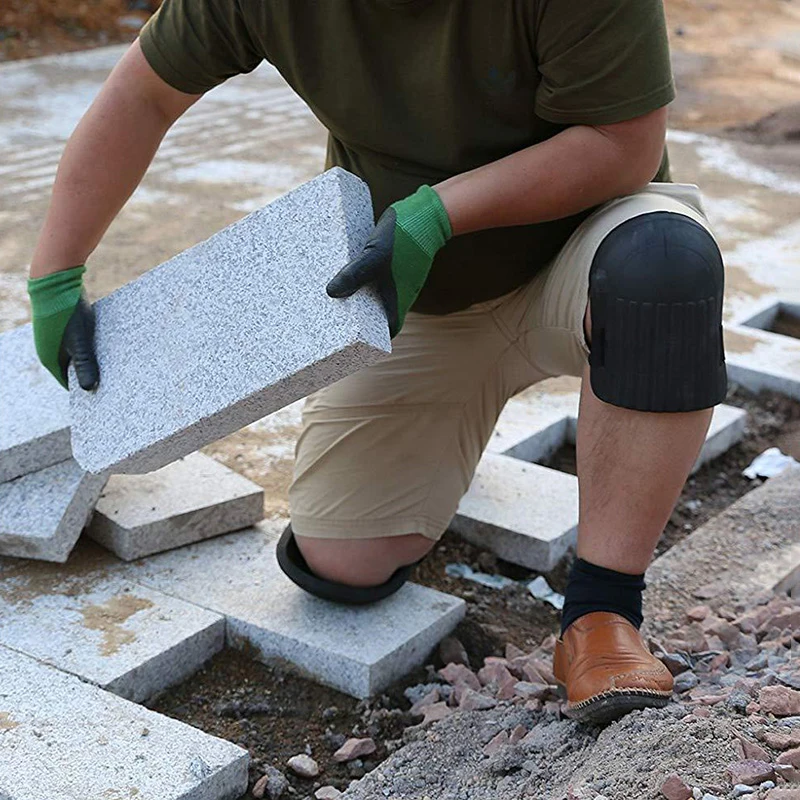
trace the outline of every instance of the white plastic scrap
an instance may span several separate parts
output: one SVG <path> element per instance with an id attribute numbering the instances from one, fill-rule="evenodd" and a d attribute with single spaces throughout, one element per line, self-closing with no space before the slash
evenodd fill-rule
<path id="1" fill-rule="evenodd" d="M 511 579 L 501 575 L 492 575 L 480 572 L 476 572 L 467 565 L 462 563 L 446 564 L 445 571 L 448 576 L 467 579 L 487 587 L 497 589 L 503 589 L 516 583 Z"/>
<path id="2" fill-rule="evenodd" d="M 783 453 L 776 446 L 768 449 L 755 458 L 753 462 L 743 471 L 743 475 L 749 479 L 753 480 L 758 477 L 769 478 L 776 476 L 788 468 L 795 465 L 800 466 L 800 463 L 790 456 Z"/>
<path id="3" fill-rule="evenodd" d="M 543 576 L 539 576 L 527 584 L 531 594 L 536 598 L 549 603 L 555 608 L 559 610 L 563 609 L 564 601 L 564 596 L 554 591 L 549 585 Z"/>

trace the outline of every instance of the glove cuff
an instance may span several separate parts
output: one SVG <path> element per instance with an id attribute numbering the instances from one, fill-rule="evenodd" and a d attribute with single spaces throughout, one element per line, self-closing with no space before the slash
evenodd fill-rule
<path id="1" fill-rule="evenodd" d="M 32 308 L 33 317 L 39 319 L 57 314 L 75 307 L 80 299 L 83 285 L 83 275 L 87 269 L 84 264 L 75 267 L 57 272 L 38 278 L 28 280 L 27 286 Z"/>
<path id="2" fill-rule="evenodd" d="M 431 260 L 437 252 L 452 236 L 451 224 L 446 210 L 437 192 L 428 185 L 423 185 L 412 195 L 392 205 L 397 214 L 397 223 Z"/>

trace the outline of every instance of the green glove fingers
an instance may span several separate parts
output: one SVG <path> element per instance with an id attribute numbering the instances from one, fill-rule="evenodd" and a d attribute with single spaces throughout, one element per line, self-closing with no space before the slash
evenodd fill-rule
<path id="1" fill-rule="evenodd" d="M 35 347 L 42 365 L 67 389 L 67 367 L 70 361 L 74 362 L 79 383 L 83 389 L 92 389 L 98 384 L 98 372 L 93 345 L 94 321 L 92 309 L 83 297 L 83 276 L 86 267 L 82 265 L 28 281 L 28 290 L 31 301 Z"/>
<path id="2" fill-rule="evenodd" d="M 374 283 L 387 313 L 391 337 L 395 336 L 403 326 L 407 312 L 413 304 L 425 283 L 437 252 L 453 236 L 448 215 L 437 193 L 430 186 L 422 186 L 416 193 L 390 206 L 381 217 L 360 255 L 345 266 L 328 284 L 327 291 L 331 297 L 348 297 L 366 284 Z"/>

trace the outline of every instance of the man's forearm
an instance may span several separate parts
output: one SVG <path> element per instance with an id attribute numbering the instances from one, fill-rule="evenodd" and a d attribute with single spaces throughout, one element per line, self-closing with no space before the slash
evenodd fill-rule
<path id="1" fill-rule="evenodd" d="M 641 138 L 633 125 L 626 133 L 624 141 L 599 129 L 586 126 L 574 126 L 546 141 L 466 173 L 454 177 L 435 186 L 449 215 L 454 235 L 490 228 L 538 223 L 569 216 L 645 186 L 656 175 L 663 150 L 663 134 L 659 137 L 660 120 L 644 123 Z"/>
<path id="2" fill-rule="evenodd" d="M 135 44 L 118 65 L 69 140 L 59 165 L 51 201 L 31 262 L 31 277 L 35 278 L 84 263 L 116 215 L 140 182 L 165 134 L 178 114 L 197 98 L 168 90 L 177 96 L 170 107 L 158 98 L 158 92 L 164 92 Z"/>

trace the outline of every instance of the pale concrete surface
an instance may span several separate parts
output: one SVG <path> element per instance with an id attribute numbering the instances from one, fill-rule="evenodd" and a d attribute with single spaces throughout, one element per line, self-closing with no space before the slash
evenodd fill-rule
<path id="1" fill-rule="evenodd" d="M 692 475 L 705 464 L 721 455 L 741 440 L 745 434 L 747 423 L 747 411 L 723 404 L 715 408 L 710 426 L 700 453 L 692 469 Z"/>
<path id="2" fill-rule="evenodd" d="M 0 335 L 0 483 L 59 463 L 71 458 L 69 426 L 69 395 L 48 372 L 41 366 L 35 350 L 31 325 L 26 325 Z"/>
<path id="3" fill-rule="evenodd" d="M 369 606 L 348 607 L 317 599 L 295 586 L 281 571 L 275 559 L 275 543 L 284 523 L 270 522 L 251 529 L 147 558 L 121 568 L 121 573 L 132 580 L 226 616 L 228 643 L 239 648 L 245 646 L 266 662 L 273 660 L 288 662 L 312 678 L 358 698 L 372 696 L 424 662 L 442 638 L 452 631 L 465 614 L 464 600 L 410 583 L 390 598 Z"/>
<path id="4" fill-rule="evenodd" d="M 472 543 L 490 550 L 506 560 L 542 572 L 551 571 L 577 539 L 578 513 L 578 482 L 576 477 L 548 468 L 503 455 L 488 453 L 481 459 L 467 494 L 462 498 L 457 514 L 449 527 Z"/>
<path id="5" fill-rule="evenodd" d="M 170 131 L 142 187 L 136 192 L 89 261 L 88 288 L 94 298 L 104 294 L 320 172 L 324 161 L 325 139 L 322 127 L 267 63 L 248 76 L 236 77 L 205 97 Z M 669 137 L 674 179 L 702 186 L 707 211 L 721 244 L 727 265 L 726 320 L 740 320 L 772 300 L 800 303 L 800 166 L 794 158 L 779 159 L 782 149 L 734 142 L 700 134 L 672 130 Z M 0 66 L 0 106 L 4 111 L 0 129 L 0 331 L 28 321 L 25 272 L 63 144 L 123 49 L 114 47 Z M 266 509 L 269 516 L 286 515 L 286 495 L 299 419 L 297 406 L 273 424 L 266 419 L 210 447 L 207 451 L 262 485 L 267 492 Z M 551 395 L 562 396 L 578 387 L 576 381 L 557 379 L 527 392 L 518 401 L 533 407 Z M 752 347 L 750 330 L 743 344 L 728 332 L 728 358 L 735 367 L 737 346 Z"/>
<path id="6" fill-rule="evenodd" d="M 374 289 L 363 289 L 343 301 L 329 298 L 324 289 L 329 279 L 361 250 L 374 224 L 369 190 L 360 179 L 336 167 L 97 302 L 95 342 L 101 378 L 96 392 L 81 391 L 72 374 L 70 400 L 72 447 L 75 458 L 86 470 L 142 473 L 164 466 L 378 360 L 391 350 L 385 313 Z"/>
<path id="7" fill-rule="evenodd" d="M 263 518 L 263 489 L 210 457 L 199 453 L 194 453 L 154 472 L 143 475 L 112 475 L 99 500 L 87 532 L 90 537 L 124 560 L 129 561 L 254 525 Z"/>
<path id="8" fill-rule="evenodd" d="M 63 566 L 0 558 L 0 643 L 136 702 L 143 702 L 162 690 L 187 678 L 224 646 L 225 622 L 221 616 L 132 582 L 114 573 L 116 560 L 96 546 L 83 546 Z"/>
<path id="9" fill-rule="evenodd" d="M 64 562 L 90 518 L 107 478 L 104 474 L 97 475 L 85 472 L 74 460 L 70 460 L 0 484 L 0 555 Z"/>
<path id="10" fill-rule="evenodd" d="M 129 702 L 0 645 L 0 674 L 3 678 L 0 696 L 0 799 L 5 800 L 146 800 L 235 800 L 246 790 L 249 757 L 246 751 L 233 744 Z"/>
<path id="11" fill-rule="evenodd" d="M 686 609 L 701 602 L 710 602 L 717 606 L 735 604 L 739 599 L 749 603 L 762 592 L 789 591 L 800 584 L 800 468 L 794 468 L 772 479 L 746 495 L 653 562 L 647 573 L 647 589 L 644 594 L 646 629 L 659 634 L 673 626 L 684 623 Z"/>

